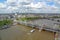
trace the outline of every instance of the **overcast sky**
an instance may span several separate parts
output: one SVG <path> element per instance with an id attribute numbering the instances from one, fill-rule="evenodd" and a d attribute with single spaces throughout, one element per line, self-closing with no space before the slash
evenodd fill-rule
<path id="1" fill-rule="evenodd" d="M 11 13 L 15 12 L 26 13 L 60 13 L 60 0 L 0 0 L 0 13 Z"/>

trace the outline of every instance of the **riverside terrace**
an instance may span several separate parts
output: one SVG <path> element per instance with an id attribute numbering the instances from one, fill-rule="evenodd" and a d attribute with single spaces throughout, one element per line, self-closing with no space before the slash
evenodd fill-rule
<path id="1" fill-rule="evenodd" d="M 36 20 L 24 22 L 20 21 L 22 22 L 19 21 L 18 23 L 23 24 L 27 26 L 29 26 L 34 27 L 39 29 L 43 28 L 45 30 L 56 32 L 60 32 L 60 26 L 59 28 L 60 22 L 50 20 L 44 19 L 39 19 L 37 20 Z"/>

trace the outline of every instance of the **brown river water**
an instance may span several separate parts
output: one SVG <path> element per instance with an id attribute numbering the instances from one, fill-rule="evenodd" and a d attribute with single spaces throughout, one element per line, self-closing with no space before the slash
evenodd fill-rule
<path id="1" fill-rule="evenodd" d="M 32 28 L 25 26 L 21 25 L 17 25 L 15 26 L 11 26 L 11 27 L 6 29 L 0 30 L 0 40 L 54 40 L 54 33 L 52 32 L 45 31 L 39 32 L 37 28 L 33 33 L 30 33 L 30 30 L 32 30 Z"/>

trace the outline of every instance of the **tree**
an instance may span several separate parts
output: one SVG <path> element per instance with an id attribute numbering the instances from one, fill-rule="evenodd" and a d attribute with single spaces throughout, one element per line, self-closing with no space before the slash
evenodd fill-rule
<path id="1" fill-rule="evenodd" d="M 0 28 L 4 26 L 4 25 L 8 25 L 12 24 L 12 20 L 6 20 L 8 19 L 0 21 Z"/>

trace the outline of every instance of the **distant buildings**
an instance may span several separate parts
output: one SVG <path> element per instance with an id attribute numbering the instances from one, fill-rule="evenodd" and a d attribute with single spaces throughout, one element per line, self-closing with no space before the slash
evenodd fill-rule
<path id="1" fill-rule="evenodd" d="M 15 14 L 8 14 L 8 15 L 0 15 L 0 20 L 3 20 L 3 19 L 12 19 L 13 21 L 16 22 L 16 18 L 23 18 L 23 17 L 36 17 L 37 16 L 37 17 L 45 17 L 48 18 L 48 17 L 52 17 L 52 16 L 60 16 L 60 15 L 47 15 L 47 14 L 46 15 L 41 15 L 41 14 L 17 14 L 16 12 Z M 57 31 L 60 31 L 60 28 L 57 27 L 56 26 L 59 26 L 60 24 L 60 23 L 54 20 L 60 20 L 60 18 L 59 19 L 54 19 L 53 21 L 52 20 L 45 20 L 45 19 L 44 20 L 43 19 L 42 20 L 41 19 L 40 20 L 36 20 L 31 22 L 28 22 L 32 24 L 36 24 L 41 26 L 42 24 L 46 24 L 47 27 L 45 29 L 55 30 L 56 31 L 57 30 Z M 25 25 L 27 22 L 25 22 Z M 55 29 L 57 29 L 55 30 Z M 51 18 L 50 18 L 51 19 Z M 53 18 L 52 18 L 53 19 Z M 59 29 L 59 30 L 58 29 Z"/>
<path id="2" fill-rule="evenodd" d="M 7 15 L 0 15 L 0 20 L 11 18 Z"/>

